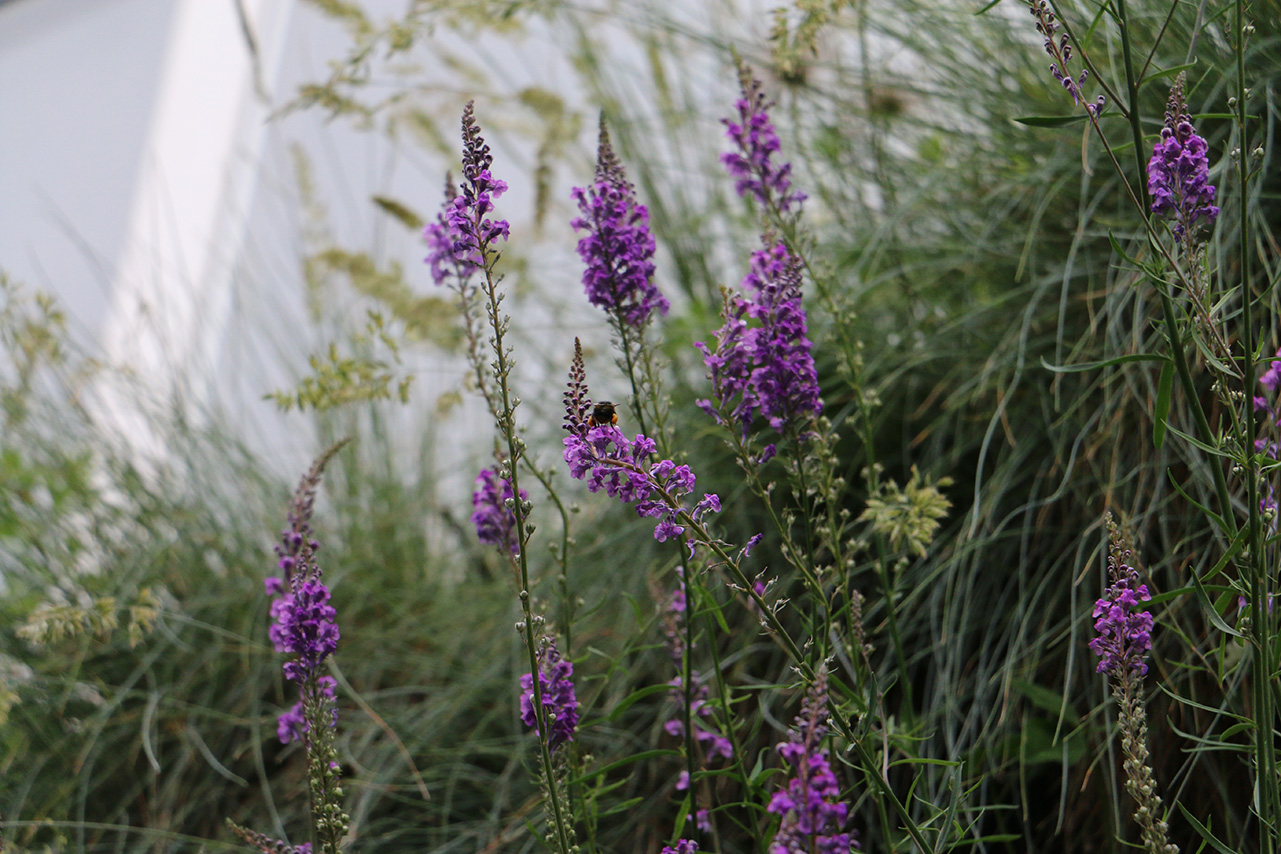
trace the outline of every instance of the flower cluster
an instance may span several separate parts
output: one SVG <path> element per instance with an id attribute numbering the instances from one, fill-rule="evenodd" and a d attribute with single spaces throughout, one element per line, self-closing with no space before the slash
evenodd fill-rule
<path id="1" fill-rule="evenodd" d="M 774 794 L 767 808 L 770 813 L 781 816 L 780 826 L 770 846 L 770 854 L 847 854 L 853 848 L 859 847 L 853 833 L 844 830 L 850 808 L 840 798 L 840 787 L 831 766 L 827 751 L 820 746 L 827 731 L 827 673 L 821 668 L 807 694 L 788 741 L 779 744 L 776 749 L 792 768 L 785 788 Z"/>
<path id="2" fill-rule="evenodd" d="M 281 544 L 276 547 L 278 566 L 283 576 L 265 578 L 266 593 L 276 597 L 269 609 L 273 623 L 269 629 L 269 637 L 277 651 L 293 656 L 282 666 L 285 678 L 299 685 L 301 700 L 278 718 L 278 737 L 285 743 L 302 738 L 310 730 L 305 715 L 305 703 L 310 701 L 329 711 L 329 726 L 336 725 L 337 714 L 334 699 L 334 679 L 319 675 L 320 664 L 336 650 L 339 635 L 335 609 L 329 604 L 330 592 L 322 580 L 322 573 L 315 556 L 320 544 L 312 537 L 310 522 L 321 471 L 328 458 L 327 454 L 321 458 L 303 478 L 291 504 L 288 527 L 282 531 Z"/>
<path id="3" fill-rule="evenodd" d="M 1115 523 L 1109 518 L 1110 544 L 1108 562 L 1110 585 L 1104 592 L 1104 596 L 1097 600 L 1093 610 L 1094 626 L 1099 635 L 1089 642 L 1089 648 L 1100 657 L 1096 672 L 1119 676 L 1128 673 L 1144 675 L 1148 669 L 1145 659 L 1151 648 L 1152 615 L 1147 612 L 1136 612 L 1140 602 L 1149 601 L 1151 597 L 1146 585 L 1139 584 L 1138 573 L 1128 562 L 1132 557 L 1132 553 Z"/>
<path id="4" fill-rule="evenodd" d="M 640 433 L 630 440 L 616 426 L 606 425 L 592 428 L 585 435 L 573 434 L 564 439 L 564 458 L 574 479 L 587 479 L 590 492 L 605 491 L 607 495 L 635 505 L 638 515 L 659 519 L 654 535 L 660 543 L 678 537 L 686 530 L 679 522 L 681 513 L 686 510 L 682 500 L 693 491 L 696 479 L 688 465 L 677 465 L 672 460 L 649 461 L 656 452 L 656 442 Z M 720 512 L 719 496 L 709 492 L 701 498 L 689 514 L 699 522 L 707 512 Z"/>
<path id="5" fill-rule="evenodd" d="M 563 427 L 571 434 L 564 438 L 564 458 L 574 479 L 587 479 L 590 492 L 605 491 L 607 495 L 635 505 L 638 515 L 659 519 L 654 536 L 661 543 L 685 533 L 685 527 L 679 523 L 682 513 L 687 513 L 698 524 L 708 512 L 721 512 L 720 498 L 714 493 L 705 494 L 689 511 L 682 502 L 693 490 L 697 479 L 688 465 L 678 465 L 671 460 L 649 461 L 658 449 L 653 440 L 639 433 L 631 440 L 618 428 L 610 424 L 594 426 L 586 414 L 592 406 L 587 391 L 581 345 L 576 338 L 574 357 L 564 398 L 566 413 Z"/>
<path id="6" fill-rule="evenodd" d="M 561 657 L 554 639 L 550 637 L 544 637 L 538 651 L 539 670 L 538 675 L 544 719 L 548 730 L 548 749 L 553 750 L 567 742 L 571 741 L 579 719 L 578 706 L 572 680 L 573 664 Z M 534 704 L 533 675 L 528 673 L 521 677 L 522 694 L 520 702 L 522 722 L 532 728 L 538 728 Z"/>
<path id="7" fill-rule="evenodd" d="M 686 839 L 679 839 L 675 846 L 665 846 L 662 850 L 661 854 L 697 854 L 699 847 L 695 841 Z"/>
<path id="8" fill-rule="evenodd" d="M 670 305 L 653 283 L 655 240 L 649 228 L 648 209 L 637 202 L 632 185 L 627 182 L 622 166 L 613 151 L 602 117 L 595 180 L 590 187 L 572 189 L 572 195 L 582 215 L 570 221 L 573 229 L 586 232 L 577 245 L 577 251 L 586 266 L 582 279 L 589 301 L 617 318 L 619 322 L 634 327 L 644 326 L 655 309 L 666 315 Z"/>
<path id="9" fill-rule="evenodd" d="M 453 240 L 453 252 L 456 257 L 466 259 L 473 265 L 483 266 L 488 246 L 499 238 L 506 240 L 509 235 L 509 222 L 485 218 L 494 209 L 493 200 L 501 196 L 508 188 L 506 183 L 493 177 L 489 170 L 493 160 L 489 147 L 485 142 L 474 119 L 474 103 L 469 101 L 465 107 L 462 118 L 463 154 L 463 178 L 460 194 L 455 197 L 449 210 L 446 231 Z"/>
<path id="10" fill-rule="evenodd" d="M 766 98 L 759 80 L 753 78 L 750 68 L 742 63 L 739 70 L 741 96 L 736 103 L 739 120 L 723 119 L 727 137 L 736 145 L 736 151 L 721 154 L 721 160 L 731 176 L 736 179 L 736 190 L 740 198 L 752 193 L 766 208 L 774 204 L 782 214 L 799 207 L 806 197 L 802 192 L 792 190 L 790 177 L 791 163 L 777 166 L 771 162 L 772 154 L 780 149 L 780 142 L 767 111 L 774 103 Z"/>
<path id="11" fill-rule="evenodd" d="M 460 285 L 464 284 L 482 262 L 476 253 L 458 255 L 454 248 L 457 244 L 466 242 L 463 233 L 451 222 L 459 193 L 447 174 L 445 185 L 445 201 L 435 220 L 424 228 L 423 237 L 430 253 L 423 261 L 429 265 L 433 281 L 438 286 L 446 284 L 452 277 Z"/>
<path id="12" fill-rule="evenodd" d="M 706 757 L 731 759 L 734 754 L 731 742 L 716 728 L 709 702 L 709 689 L 699 671 L 690 670 L 689 719 L 693 723 L 695 741 L 703 747 Z M 667 651 L 677 670 L 682 670 L 685 645 L 683 626 L 687 613 L 687 601 L 683 583 L 671 593 L 664 621 Z M 680 737 L 685 736 L 685 722 L 683 714 L 678 714 L 663 725 L 669 735 Z M 680 676 L 669 681 L 678 709 L 684 706 L 686 697 Z M 688 769 L 682 773 L 676 789 L 682 790 L 688 787 Z M 684 567 L 677 567 L 678 574 L 684 572 Z"/>
<path id="13" fill-rule="evenodd" d="M 1209 227 L 1217 218 L 1220 209 L 1214 205 L 1216 187 L 1208 183 L 1207 142 L 1195 132 L 1184 98 L 1184 77 L 1181 73 L 1171 90 L 1165 116 L 1165 123 L 1148 165 L 1148 191 L 1152 198 L 1151 211 L 1158 215 L 1172 215 L 1175 220 L 1173 230 L 1175 239 L 1182 242 L 1193 235 L 1200 219 Z"/>
<path id="14" fill-rule="evenodd" d="M 1075 80 L 1067 67 L 1072 57 L 1072 46 L 1066 32 L 1056 40 L 1055 36 L 1060 26 L 1052 9 L 1046 0 L 1030 0 L 1030 11 L 1036 19 L 1037 30 L 1044 38 L 1045 52 L 1055 60 L 1050 66 L 1051 73 L 1073 98 L 1075 104 L 1080 104 L 1083 99 L 1081 89 L 1088 77 L 1088 69 L 1083 69 Z M 1106 98 L 1100 94 L 1094 102 L 1085 104 L 1087 112 L 1093 117 L 1098 116 L 1106 102 Z"/>
<path id="15" fill-rule="evenodd" d="M 778 433 L 802 426 L 821 412 L 822 403 L 801 294 L 801 264 L 781 242 L 775 245 L 767 235 L 764 248 L 752 254 L 749 273 L 742 282 L 742 294 L 726 294 L 722 328 L 717 333 L 714 349 L 701 341 L 695 345 L 702 352 L 713 386 L 713 399 L 698 401 L 701 407 L 723 424 L 739 423 L 745 436 L 759 415 Z M 749 326 L 749 318 L 758 325 Z"/>
<path id="16" fill-rule="evenodd" d="M 473 511 L 471 518 L 479 540 L 483 543 L 509 549 L 513 554 L 519 551 L 519 542 L 515 534 L 516 517 L 510 502 L 515 501 L 510 481 L 501 477 L 496 470 L 482 469 L 475 480 L 475 489 L 473 493 Z M 529 497 L 523 488 L 519 497 L 523 502 Z"/>

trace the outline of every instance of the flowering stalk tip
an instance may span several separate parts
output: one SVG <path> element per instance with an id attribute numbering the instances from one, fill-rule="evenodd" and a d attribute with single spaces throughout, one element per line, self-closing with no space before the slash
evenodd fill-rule
<path id="1" fill-rule="evenodd" d="M 1089 642 L 1089 648 L 1100 658 L 1096 672 L 1114 675 L 1129 673 L 1143 676 L 1147 671 L 1146 657 L 1151 648 L 1152 614 L 1136 611 L 1140 603 L 1151 599 L 1147 586 L 1139 583 L 1137 571 L 1128 563 L 1133 556 L 1128 544 L 1109 514 L 1107 522 L 1111 536 L 1108 561 L 1110 585 L 1104 592 L 1104 596 L 1096 601 L 1093 613 L 1098 636 Z"/>
<path id="2" fill-rule="evenodd" d="M 622 166 L 612 148 L 604 119 L 602 115 L 594 184 L 575 188 L 571 192 L 581 215 L 571 221 L 572 228 L 585 233 L 576 246 L 585 268 L 582 280 L 589 302 L 611 314 L 621 326 L 642 327 L 656 310 L 665 316 L 670 304 L 653 283 L 655 240 L 650 230 L 648 209 L 637 201 L 633 187 L 627 180 Z"/>
<path id="3" fill-rule="evenodd" d="M 721 154 L 721 160 L 730 176 L 736 179 L 736 192 L 741 198 L 751 194 L 765 207 L 776 207 L 780 213 L 788 213 L 794 208 L 798 209 L 807 196 L 791 188 L 791 163 L 775 165 L 771 157 L 782 147 L 767 111 L 774 105 L 764 94 L 760 81 L 754 78 L 751 68 L 740 62 L 739 73 L 741 96 L 736 103 L 737 119 L 722 119 L 728 138 L 735 144 L 735 150 Z"/>
<path id="4" fill-rule="evenodd" d="M 714 493 L 705 494 L 692 509 L 685 507 L 684 498 L 692 493 L 697 478 L 688 465 L 678 465 L 671 460 L 650 461 L 657 452 L 656 442 L 640 433 L 630 440 L 618 427 L 608 423 L 597 425 L 585 415 L 592 404 L 587 392 L 581 347 L 576 339 L 576 349 L 564 398 L 566 407 L 565 429 L 571 434 L 563 439 L 565 460 L 574 479 L 587 480 L 590 492 L 605 491 L 607 495 L 635 505 L 638 515 L 659 519 L 653 536 L 661 543 L 685 533 L 683 514 L 700 525 L 707 512 L 720 512 L 720 498 Z"/>
<path id="5" fill-rule="evenodd" d="M 1068 66 L 1073 54 L 1073 48 L 1066 33 L 1056 38 L 1056 34 L 1060 26 L 1053 10 L 1047 0 L 1030 0 L 1030 10 L 1036 21 L 1037 30 L 1044 38 L 1045 51 L 1055 61 L 1050 64 L 1050 72 L 1071 96 L 1076 104 L 1080 104 L 1084 98 L 1081 89 L 1089 75 L 1088 69 L 1083 69 L 1078 77 L 1074 78 Z M 1084 107 L 1092 119 L 1099 115 L 1106 103 L 1106 98 L 1100 94 L 1094 102 L 1087 102 Z"/>
<path id="6" fill-rule="evenodd" d="M 1171 216 L 1174 220 L 1173 231 L 1176 241 L 1185 242 L 1193 237 L 1201 219 L 1208 226 L 1212 226 L 1220 211 L 1214 204 L 1216 187 L 1208 183 L 1207 143 L 1194 129 L 1184 96 L 1184 74 L 1180 74 L 1172 87 L 1165 116 L 1165 123 L 1148 164 L 1148 191 L 1152 199 L 1151 211 L 1159 216 Z"/>
<path id="7" fill-rule="evenodd" d="M 474 102 L 470 101 L 465 106 L 462 118 L 463 156 L 463 181 L 460 186 L 461 192 L 454 198 L 448 214 L 448 230 L 454 241 L 452 249 L 455 255 L 467 259 L 472 265 L 483 267 L 488 263 L 487 255 L 490 245 L 500 239 L 507 240 L 509 235 L 509 223 L 505 220 L 492 219 L 487 216 L 494 211 L 493 201 L 502 195 L 508 188 L 507 184 L 491 175 L 492 156 L 474 116 Z"/>

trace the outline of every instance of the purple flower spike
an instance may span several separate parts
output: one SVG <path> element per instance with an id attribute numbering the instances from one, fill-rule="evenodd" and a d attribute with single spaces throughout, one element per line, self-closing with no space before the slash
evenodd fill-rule
<path id="1" fill-rule="evenodd" d="M 687 510 L 683 501 L 693 490 L 696 478 L 689 467 L 666 459 L 651 464 L 650 457 L 656 453 L 655 442 L 641 434 L 630 440 L 618 427 L 607 425 L 590 429 L 585 435 L 572 434 L 564 439 L 564 458 L 574 479 L 587 479 L 590 492 L 603 492 L 623 502 L 634 504 L 638 515 L 658 519 L 654 535 L 660 543 L 679 537 L 686 529 L 680 522 L 680 513 Z M 719 499 L 712 495 L 701 499 L 693 512 L 696 522 L 719 506 Z"/>
<path id="2" fill-rule="evenodd" d="M 1111 542 L 1108 561 L 1110 585 L 1096 602 L 1093 612 L 1094 626 L 1099 635 L 1089 642 L 1089 648 L 1100 657 L 1097 672 L 1117 676 L 1132 673 L 1142 677 L 1148 669 L 1145 659 L 1151 647 L 1152 614 L 1136 610 L 1141 602 L 1149 601 L 1151 597 L 1146 585 L 1139 584 L 1138 572 L 1127 563 L 1132 554 L 1117 525 L 1109 516 L 1108 523 Z"/>
<path id="3" fill-rule="evenodd" d="M 1184 98 L 1184 75 L 1180 74 L 1171 90 L 1163 128 L 1148 165 L 1148 191 L 1152 198 L 1151 212 L 1161 216 L 1170 215 L 1174 218 L 1173 232 L 1176 240 L 1182 242 L 1194 236 L 1200 218 L 1211 227 L 1219 214 L 1219 208 L 1214 205 L 1216 187 L 1208 183 L 1207 142 L 1195 132 Z"/>
<path id="4" fill-rule="evenodd" d="M 787 741 L 779 744 L 776 750 L 790 766 L 790 775 L 785 788 L 774 794 L 767 808 L 769 812 L 781 816 L 780 826 L 770 846 L 770 854 L 845 854 L 860 847 L 853 832 L 843 830 L 848 818 L 849 808 L 840 798 L 840 786 L 831 767 L 827 750 L 820 747 L 827 732 L 827 675 L 825 667 L 818 672 Z"/>
<path id="5" fill-rule="evenodd" d="M 463 154 L 463 180 L 460 194 L 454 198 L 447 214 L 447 233 L 454 241 L 452 249 L 455 256 L 467 259 L 474 265 L 484 266 L 491 244 L 500 238 L 506 240 L 509 235 L 509 222 L 486 217 L 494 210 L 493 200 L 501 196 L 508 188 L 505 182 L 494 177 L 489 171 L 493 158 L 474 118 L 474 102 L 469 101 L 465 107 L 462 118 Z"/>
<path id="6" fill-rule="evenodd" d="M 1060 26 L 1053 10 L 1047 0 L 1030 0 L 1030 10 L 1036 21 L 1037 30 L 1044 38 L 1044 46 L 1046 53 L 1055 61 L 1050 64 L 1050 73 L 1073 98 L 1074 104 L 1079 104 L 1085 99 L 1081 88 L 1089 77 L 1089 69 L 1083 69 L 1075 79 L 1068 67 L 1073 54 L 1073 49 L 1067 34 L 1055 37 Z M 1087 102 L 1085 106 L 1087 113 L 1093 118 L 1100 114 L 1106 102 L 1106 98 L 1100 94 L 1094 102 Z"/>
<path id="7" fill-rule="evenodd" d="M 515 534 L 515 514 L 506 502 L 514 497 L 510 481 L 499 477 L 497 471 L 483 468 L 476 478 L 473 499 L 474 510 L 471 520 L 476 529 L 480 542 L 506 549 L 515 554 L 519 549 L 519 541 Z M 527 492 L 522 489 L 520 497 L 522 501 L 527 500 Z"/>
<path id="8" fill-rule="evenodd" d="M 1276 392 L 1281 384 L 1281 348 L 1275 354 L 1276 358 L 1269 363 L 1268 369 L 1259 376 L 1258 380 L 1259 384 L 1263 386 L 1271 392 Z"/>
<path id="9" fill-rule="evenodd" d="M 618 322 L 634 327 L 644 326 L 655 309 L 665 316 L 670 304 L 653 283 L 655 240 L 650 231 L 648 209 L 637 202 L 632 185 L 627 182 L 623 168 L 612 149 L 602 116 L 595 180 L 590 187 L 572 189 L 572 195 L 582 215 L 570 222 L 573 229 L 586 232 L 577 245 L 577 250 L 586 267 L 582 279 L 589 302 L 616 317 Z"/>
<path id="10" fill-rule="evenodd" d="M 800 206 L 806 197 L 802 192 L 792 190 L 790 178 L 791 164 L 787 163 L 777 166 L 771 162 L 771 156 L 782 147 L 767 110 L 774 105 L 762 91 L 760 81 L 753 78 L 751 68 L 741 63 L 739 70 L 741 97 L 736 103 L 739 120 L 723 119 L 727 137 L 736 145 L 736 151 L 721 154 L 721 160 L 731 176 L 736 179 L 736 191 L 741 198 L 751 192 L 764 207 L 776 206 L 782 214 Z"/>
<path id="11" fill-rule="evenodd" d="M 578 704 L 571 679 L 573 672 L 572 663 L 562 658 L 553 638 L 544 637 L 538 652 L 539 671 L 538 675 L 544 716 L 548 730 L 548 749 L 553 750 L 565 743 L 571 741 L 579 719 Z M 522 676 L 521 719 L 528 727 L 537 728 L 534 705 L 533 676 L 527 673 Z"/>
<path id="12" fill-rule="evenodd" d="M 782 243 L 773 244 L 768 236 L 763 239 L 765 248 L 752 255 L 750 271 L 742 283 L 743 294 L 727 295 L 722 329 L 718 331 L 714 349 L 701 342 L 695 345 L 702 351 L 713 387 L 713 399 L 699 401 L 699 405 L 721 423 L 738 423 L 746 436 L 757 416 L 763 418 L 776 432 L 800 431 L 823 409 L 801 295 L 801 266 Z"/>
<path id="13" fill-rule="evenodd" d="M 336 611 L 330 604 L 330 591 L 322 580 L 322 573 L 315 556 L 320 544 L 312 538 L 311 519 L 316 491 L 324 466 L 340 444 L 322 456 L 302 479 L 291 503 L 288 527 L 282 531 L 281 544 L 275 548 L 282 577 L 269 577 L 265 585 L 267 593 L 275 597 L 270 609 L 272 621 L 268 634 L 276 650 L 292 657 L 283 666 L 284 677 L 299 686 L 300 702 L 278 718 L 278 735 L 283 743 L 304 738 L 310 725 L 303 715 L 308 700 L 330 714 L 329 726 L 335 726 L 337 719 L 333 679 L 319 674 L 322 662 L 336 650 L 340 634 L 336 622 Z"/>

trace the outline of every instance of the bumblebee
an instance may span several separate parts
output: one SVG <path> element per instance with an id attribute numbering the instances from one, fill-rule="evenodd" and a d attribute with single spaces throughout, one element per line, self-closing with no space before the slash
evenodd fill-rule
<path id="1" fill-rule="evenodd" d="M 600 401 L 594 405 L 592 412 L 587 419 L 588 429 L 608 425 L 617 425 L 618 419 L 615 404 L 609 401 Z"/>

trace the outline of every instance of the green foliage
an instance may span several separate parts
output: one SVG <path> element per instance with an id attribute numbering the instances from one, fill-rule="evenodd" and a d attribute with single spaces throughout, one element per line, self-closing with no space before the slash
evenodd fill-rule
<path id="1" fill-rule="evenodd" d="M 313 373 L 303 379 L 294 391 L 273 391 L 263 397 L 274 401 L 281 410 L 288 411 L 293 407 L 321 411 L 357 402 L 388 400 L 393 396 L 392 384 L 395 380 L 395 397 L 402 402 L 407 402 L 413 376 L 403 376 L 398 380 L 387 361 L 360 354 L 342 357 L 336 343 L 332 343 L 324 356 L 309 356 L 309 362 Z M 364 332 L 352 336 L 351 347 L 367 352 L 379 343 L 387 350 L 394 361 L 399 362 L 399 342 L 387 332 L 382 314 L 370 310 Z"/>

